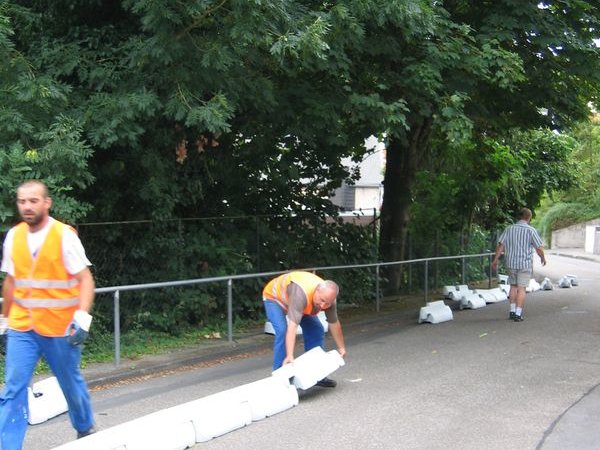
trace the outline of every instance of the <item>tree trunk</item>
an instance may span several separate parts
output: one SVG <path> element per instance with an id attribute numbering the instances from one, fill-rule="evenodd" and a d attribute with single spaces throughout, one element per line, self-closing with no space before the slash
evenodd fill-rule
<path id="1" fill-rule="evenodd" d="M 427 148 L 431 131 L 431 119 L 423 119 L 418 123 L 413 125 L 405 139 L 391 138 L 386 151 L 386 164 L 383 184 L 384 192 L 381 211 L 380 258 L 384 262 L 401 261 L 405 259 L 407 244 L 406 238 L 410 219 L 410 209 L 412 202 L 412 190 L 420 163 Z M 392 266 L 386 272 L 388 282 L 386 292 L 391 293 L 398 293 L 401 287 L 402 271 L 402 265 Z"/>

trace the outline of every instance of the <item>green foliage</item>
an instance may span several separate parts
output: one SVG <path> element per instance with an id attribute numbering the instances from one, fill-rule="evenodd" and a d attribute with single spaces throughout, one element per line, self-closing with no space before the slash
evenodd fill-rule
<path id="1" fill-rule="evenodd" d="M 93 153 L 83 138 L 83 127 L 71 109 L 68 100 L 71 88 L 44 71 L 40 69 L 21 52 L 15 44 L 14 27 L 11 14 L 32 19 L 25 11 L 5 2 L 0 7 L 0 51 L 3 61 L 0 72 L 0 170 L 3 175 L 0 181 L 0 220 L 4 229 L 16 220 L 14 204 L 16 187 L 25 180 L 33 178 L 45 180 L 54 198 L 54 214 L 63 220 L 74 221 L 81 219 L 90 209 L 90 205 L 78 199 L 76 193 L 93 182 L 94 178 L 88 170 L 87 162 Z"/>
<path id="2" fill-rule="evenodd" d="M 544 192 L 556 192 L 572 185 L 571 165 L 560 166 L 573 145 L 542 130 L 565 130 L 567 126 L 588 117 L 588 101 L 597 101 L 600 87 L 598 48 L 594 43 L 600 17 L 592 2 L 509 2 L 475 2 L 449 1 L 434 7 L 426 37 L 412 41 L 413 36 L 389 31 L 398 25 L 391 23 L 385 30 L 369 29 L 374 47 L 387 49 L 386 60 L 394 63 L 382 67 L 375 64 L 377 76 L 368 88 L 373 92 L 385 86 L 388 101 L 405 100 L 408 127 L 391 130 L 388 146 L 388 164 L 382 213 L 382 257 L 392 260 L 402 257 L 404 236 L 420 195 L 419 170 L 434 171 L 431 160 L 438 159 L 447 162 L 450 155 L 469 155 L 470 159 L 459 157 L 461 176 L 443 182 L 455 193 L 459 188 L 461 201 L 447 200 L 462 217 L 450 223 L 466 226 L 475 221 L 487 226 L 504 218 L 520 205 L 537 206 Z M 497 171 L 491 164 L 499 146 L 509 146 L 513 163 L 508 172 Z M 396 45 L 380 44 L 394 38 Z M 511 130 L 522 130 L 523 135 L 515 135 Z M 474 173 L 475 168 L 482 169 L 483 175 Z M 502 189 L 502 179 L 507 180 L 506 189 Z M 436 174 L 431 174 L 428 182 L 433 182 Z M 416 210 L 419 219 L 425 215 Z"/>
<path id="3" fill-rule="evenodd" d="M 577 169 L 573 157 L 576 142 L 571 136 L 540 129 L 528 131 L 514 131 L 501 141 L 486 138 L 477 144 L 459 146 L 445 157 L 439 157 L 431 161 L 430 170 L 419 172 L 415 187 L 415 205 L 413 209 L 413 218 L 418 229 L 428 228 L 452 235 L 457 232 L 470 233 L 475 223 L 491 231 L 514 220 L 515 213 L 524 205 L 535 210 L 540 204 L 542 197 L 567 190 L 577 182 Z"/>
<path id="4" fill-rule="evenodd" d="M 571 133 L 575 143 L 572 155 L 573 164 L 577 164 L 576 177 L 577 182 L 564 191 L 558 192 L 551 197 L 546 197 L 542 203 L 542 207 L 537 218 L 539 225 L 545 236 L 546 242 L 550 242 L 551 231 L 600 217 L 600 192 L 597 181 L 600 174 L 600 122 L 597 115 L 592 117 L 590 121 L 583 122 L 574 127 Z"/>
<path id="5" fill-rule="evenodd" d="M 599 214 L 599 210 L 590 208 L 590 206 L 583 203 L 565 203 L 559 202 L 550 207 L 536 223 L 546 242 L 551 242 L 551 235 L 552 231 L 585 221 L 597 218 Z"/>
<path id="6" fill-rule="evenodd" d="M 340 223 L 302 225 L 307 218 L 261 217 L 240 217 L 236 219 L 187 220 L 150 223 L 146 222 L 79 226 L 79 234 L 94 265 L 94 273 L 98 286 L 112 286 L 202 278 L 235 274 L 363 263 L 375 259 L 376 246 L 373 228 Z M 121 293 L 121 325 L 124 331 L 146 329 L 176 334 L 189 326 L 216 326 L 227 318 L 227 283 L 223 281 L 189 286 L 125 292 Z M 267 279 L 236 280 L 233 284 L 233 312 L 235 320 L 261 318 L 263 314 L 260 294 Z M 375 289 L 373 275 L 363 270 L 350 271 L 335 271 L 325 274 L 339 283 L 342 289 L 341 302 L 356 303 L 372 302 Z M 106 295 L 99 295 L 94 308 L 96 326 L 109 332 L 113 329 L 112 303 Z"/>

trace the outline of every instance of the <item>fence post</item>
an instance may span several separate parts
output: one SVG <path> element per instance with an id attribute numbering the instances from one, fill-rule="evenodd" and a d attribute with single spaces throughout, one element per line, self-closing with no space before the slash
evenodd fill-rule
<path id="1" fill-rule="evenodd" d="M 408 268 L 408 284 L 407 288 L 409 294 L 412 293 L 413 269 L 413 265 L 409 263 Z M 412 237 L 409 231 L 407 234 L 406 240 L 408 248 L 408 258 L 409 260 L 413 258 Z"/>
<path id="2" fill-rule="evenodd" d="M 120 297 L 119 292 L 120 291 L 116 290 L 113 297 L 114 301 L 114 330 L 115 352 L 115 366 L 119 368 L 120 362 Z"/>
<path id="3" fill-rule="evenodd" d="M 425 260 L 425 267 L 424 274 L 425 284 L 424 288 L 425 298 L 425 302 L 427 305 L 428 299 L 428 260 Z"/>
<path id="4" fill-rule="evenodd" d="M 228 342 L 231 343 L 233 342 L 233 334 L 232 327 L 233 329 L 232 318 L 232 286 L 233 280 L 228 278 L 228 284 L 227 307 L 227 315 L 228 337 Z"/>
<path id="5" fill-rule="evenodd" d="M 466 284 L 465 281 L 465 271 L 466 259 L 464 256 L 461 258 L 462 264 L 462 269 L 461 280 L 461 284 Z"/>
<path id="6" fill-rule="evenodd" d="M 379 283 L 380 277 L 380 266 L 376 264 L 376 312 L 380 312 L 380 281 Z"/>
<path id="7" fill-rule="evenodd" d="M 256 243 L 256 264 L 257 270 L 261 271 L 260 270 L 260 245 L 261 247 L 260 240 L 260 225 L 259 221 L 260 219 L 258 215 L 256 215 L 255 218 L 255 229 L 256 237 L 255 235 L 256 240 L 255 245 Z"/>
<path id="8" fill-rule="evenodd" d="M 493 274 L 492 267 L 492 254 L 488 255 L 489 273 L 489 277 L 488 288 L 491 288 L 492 284 L 492 278 Z"/>

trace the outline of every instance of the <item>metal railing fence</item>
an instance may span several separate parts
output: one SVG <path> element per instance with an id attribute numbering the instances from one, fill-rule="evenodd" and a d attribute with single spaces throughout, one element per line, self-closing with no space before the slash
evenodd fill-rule
<path id="1" fill-rule="evenodd" d="M 126 291 L 134 291 L 161 288 L 177 287 L 211 283 L 227 283 L 227 328 L 228 342 L 233 343 L 233 282 L 236 280 L 272 277 L 288 271 L 267 272 L 212 277 L 174 281 L 104 287 L 96 289 L 96 294 L 113 293 L 114 335 L 115 354 L 114 361 L 116 366 L 120 366 L 121 350 L 120 301 L 120 293 Z M 375 268 L 375 293 L 376 311 L 379 312 L 382 295 L 380 286 L 381 276 L 381 268 L 402 265 L 424 264 L 423 288 L 424 302 L 429 302 L 429 267 L 432 262 L 447 260 L 461 260 L 462 265 L 461 276 L 461 284 L 466 284 L 466 260 L 473 258 L 487 258 L 489 270 L 489 283 L 491 287 L 492 279 L 491 259 L 494 253 L 488 252 L 476 254 L 424 258 L 401 261 L 332 266 L 307 268 L 301 270 L 314 271 Z"/>

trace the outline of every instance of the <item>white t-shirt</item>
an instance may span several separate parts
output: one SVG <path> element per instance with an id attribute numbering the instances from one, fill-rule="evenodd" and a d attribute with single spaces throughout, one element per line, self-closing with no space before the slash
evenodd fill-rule
<path id="1" fill-rule="evenodd" d="M 65 227 L 62 242 L 63 259 L 67 272 L 72 275 L 79 273 L 87 266 L 91 266 L 91 262 L 87 258 L 82 244 L 78 236 L 69 227 Z M 40 230 L 34 233 L 28 232 L 27 237 L 28 244 L 32 257 L 35 259 L 40 248 L 44 242 L 51 225 L 55 220 L 50 217 L 48 223 Z M 14 264 L 11 256 L 14 237 L 14 227 L 7 234 L 3 246 L 3 255 L 0 270 L 14 276 Z"/>

